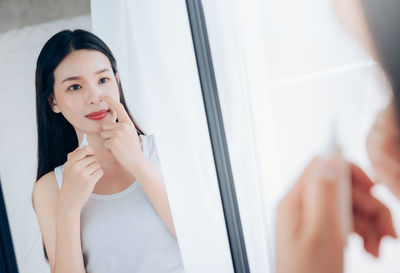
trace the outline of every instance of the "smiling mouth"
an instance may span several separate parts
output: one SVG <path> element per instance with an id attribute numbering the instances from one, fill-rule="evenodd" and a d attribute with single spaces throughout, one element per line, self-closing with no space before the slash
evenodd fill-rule
<path id="1" fill-rule="evenodd" d="M 104 118 L 110 111 L 110 109 L 106 110 L 105 110 L 94 112 L 88 115 L 85 116 L 88 118 L 94 120 L 99 120 Z"/>

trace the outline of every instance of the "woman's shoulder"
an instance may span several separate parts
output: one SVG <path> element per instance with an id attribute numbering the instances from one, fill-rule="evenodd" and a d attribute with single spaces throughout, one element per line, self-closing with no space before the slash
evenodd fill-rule
<path id="1" fill-rule="evenodd" d="M 34 203 L 38 201 L 39 200 L 45 199 L 56 200 L 58 196 L 59 191 L 55 174 L 54 170 L 44 175 L 38 180 L 35 183 L 33 188 L 32 197 Z"/>

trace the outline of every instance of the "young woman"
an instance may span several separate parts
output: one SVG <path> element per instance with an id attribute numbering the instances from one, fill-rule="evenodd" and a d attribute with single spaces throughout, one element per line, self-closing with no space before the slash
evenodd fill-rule
<path id="1" fill-rule="evenodd" d="M 37 181 L 34 186 L 32 199 L 43 239 L 45 258 L 50 264 L 51 272 L 94 272 L 183 272 L 183 268 L 154 139 L 152 135 L 145 135 L 135 122 L 126 106 L 115 59 L 106 44 L 92 33 L 82 30 L 65 30 L 56 34 L 46 42 L 37 60 L 36 77 L 36 97 L 38 137 L 38 160 Z M 84 133 L 88 142 L 87 146 L 79 148 L 79 143 L 83 143 Z"/>

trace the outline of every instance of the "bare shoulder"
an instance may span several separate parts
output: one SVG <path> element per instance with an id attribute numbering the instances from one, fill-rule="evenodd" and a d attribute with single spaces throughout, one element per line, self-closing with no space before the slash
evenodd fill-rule
<path id="1" fill-rule="evenodd" d="M 41 201 L 41 200 L 46 199 L 51 202 L 52 201 L 54 202 L 58 198 L 59 190 L 56 178 L 54 171 L 52 171 L 44 175 L 37 181 L 36 182 L 33 189 L 32 196 L 34 203 L 34 204 Z"/>
<path id="2" fill-rule="evenodd" d="M 32 194 L 32 198 L 33 204 L 37 217 L 42 236 L 43 242 L 45 246 L 45 250 L 47 254 L 51 267 L 51 272 L 53 272 L 55 264 L 56 231 L 56 207 L 59 194 L 58 184 L 56 178 L 54 171 L 48 173 L 43 176 L 35 183 Z"/>

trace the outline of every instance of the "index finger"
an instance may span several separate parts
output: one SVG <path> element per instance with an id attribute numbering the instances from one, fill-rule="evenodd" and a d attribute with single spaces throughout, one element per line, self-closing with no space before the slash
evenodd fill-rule
<path id="1" fill-rule="evenodd" d="M 320 160 L 320 158 L 316 157 L 312 159 L 312 160 L 305 168 L 298 179 L 295 183 L 286 194 L 284 198 L 282 199 L 280 203 L 282 204 L 286 204 L 290 206 L 298 206 L 301 201 L 302 196 L 304 187 L 304 185 L 309 179 L 312 173 L 315 169 L 317 165 Z"/>
<path id="2" fill-rule="evenodd" d="M 337 199 L 339 188 L 339 181 L 340 177 L 339 174 L 340 170 L 341 158 L 335 155 L 332 155 L 326 159 L 325 157 L 320 160 L 311 173 L 304 185 L 303 203 L 304 223 L 306 227 L 311 233 L 315 232 L 319 232 L 320 228 L 323 226 L 328 229 L 337 229 L 338 227 L 336 222 L 338 215 L 337 211 L 338 199 Z"/>
<path id="3" fill-rule="evenodd" d="M 111 96 L 105 95 L 107 96 L 102 97 L 110 106 L 116 112 L 118 120 L 121 121 L 130 121 L 130 119 L 123 105 L 119 102 L 110 97 Z"/>
<path id="4" fill-rule="evenodd" d="M 70 157 L 69 160 L 76 161 L 78 161 L 84 158 L 89 155 L 94 155 L 95 153 L 94 149 L 90 146 L 89 145 L 87 146 L 82 147 L 84 148 L 80 148 L 75 151 L 74 152 Z"/>
<path id="5" fill-rule="evenodd" d="M 369 190 L 374 184 L 373 182 L 367 175 L 360 167 L 353 163 L 350 163 L 351 175 L 352 180 L 353 184 L 361 186 L 367 190 Z"/>

